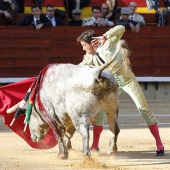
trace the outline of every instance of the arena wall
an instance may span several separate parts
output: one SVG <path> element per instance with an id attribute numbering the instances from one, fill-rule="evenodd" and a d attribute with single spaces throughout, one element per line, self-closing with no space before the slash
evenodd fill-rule
<path id="1" fill-rule="evenodd" d="M 43 67 L 51 63 L 70 63 L 77 64 L 82 61 L 83 55 L 85 53 L 82 49 L 81 45 L 76 42 L 76 39 L 81 32 L 87 30 L 87 27 L 67 27 L 69 26 L 45 28 L 37 32 L 34 27 L 1 26 L 0 31 L 0 83 L 3 84 L 15 82 L 25 78 L 37 75 Z M 123 36 L 131 50 L 131 54 L 130 59 L 132 64 L 132 68 L 145 93 L 148 98 L 170 98 L 169 90 L 170 74 L 170 41 L 169 26 L 165 27 L 147 26 L 142 28 L 139 33 L 132 33 L 128 28 Z M 102 28 L 88 27 L 88 29 L 94 29 L 100 36 L 109 29 L 107 28 Z"/>

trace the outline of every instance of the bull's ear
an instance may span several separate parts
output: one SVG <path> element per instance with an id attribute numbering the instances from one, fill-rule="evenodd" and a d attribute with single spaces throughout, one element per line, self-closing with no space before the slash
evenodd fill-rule
<path id="1" fill-rule="evenodd" d="M 17 109 L 19 106 L 21 102 L 22 101 L 19 102 L 13 106 L 11 108 L 7 109 L 6 113 L 9 114 L 14 113 Z"/>

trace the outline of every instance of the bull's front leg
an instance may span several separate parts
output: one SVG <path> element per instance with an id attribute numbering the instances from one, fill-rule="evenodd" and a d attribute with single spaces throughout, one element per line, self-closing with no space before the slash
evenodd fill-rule
<path id="1" fill-rule="evenodd" d="M 59 151 L 58 156 L 59 158 L 63 159 L 67 159 L 68 157 L 68 152 L 66 147 L 64 143 L 64 139 L 62 138 L 58 138 Z"/>
<path id="2" fill-rule="evenodd" d="M 81 134 L 82 138 L 83 146 L 83 155 L 88 156 L 90 156 L 91 155 L 89 147 L 89 141 L 90 137 L 89 132 L 89 126 L 88 122 L 89 116 L 86 114 L 82 114 L 81 113 L 80 118 L 78 122 L 76 122 L 76 127 L 77 131 Z"/>
<path id="3" fill-rule="evenodd" d="M 65 159 L 69 158 L 68 157 L 68 151 L 65 145 L 64 138 L 64 134 L 65 132 L 64 127 L 61 127 L 57 126 L 59 127 L 55 126 L 57 127 L 53 128 L 53 131 L 54 135 L 58 142 L 59 149 L 58 158 Z"/>

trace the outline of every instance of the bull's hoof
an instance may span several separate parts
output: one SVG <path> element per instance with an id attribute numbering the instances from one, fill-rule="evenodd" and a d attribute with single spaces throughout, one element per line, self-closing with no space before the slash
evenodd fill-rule
<path id="1" fill-rule="evenodd" d="M 117 150 L 107 150 L 107 154 L 109 155 L 117 153 Z"/>
<path id="2" fill-rule="evenodd" d="M 63 155 L 59 154 L 58 157 L 59 159 L 63 160 L 67 160 L 68 159 L 68 155 Z"/>
<path id="3" fill-rule="evenodd" d="M 62 156 L 61 159 L 63 160 L 67 160 L 68 159 L 68 155 L 66 156 Z"/>
<path id="4" fill-rule="evenodd" d="M 84 156 L 90 157 L 91 155 L 91 153 L 90 152 L 87 152 L 83 153 L 83 157 Z"/>
<path id="5" fill-rule="evenodd" d="M 68 147 L 67 146 L 67 150 L 72 150 L 72 146 Z"/>
<path id="6" fill-rule="evenodd" d="M 110 154 L 108 155 L 112 154 L 117 153 L 117 145 L 112 146 L 108 147 L 107 154 Z"/>
<path id="7" fill-rule="evenodd" d="M 66 153 L 63 153 L 59 152 L 58 154 L 58 158 L 63 160 L 68 159 L 68 155 L 70 154 Z"/>

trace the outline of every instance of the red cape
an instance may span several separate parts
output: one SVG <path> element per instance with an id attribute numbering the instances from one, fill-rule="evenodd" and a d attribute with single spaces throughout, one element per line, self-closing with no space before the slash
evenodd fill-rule
<path id="1" fill-rule="evenodd" d="M 28 126 L 26 132 L 23 131 L 24 129 L 25 124 L 23 123 L 24 121 L 24 115 L 20 115 L 15 121 L 11 127 L 10 124 L 13 119 L 14 115 L 14 113 L 10 114 L 8 114 L 7 115 L 6 110 L 20 101 L 24 98 L 26 93 L 33 81 L 34 81 L 35 77 L 32 77 L 20 82 L 15 83 L 1 87 L 0 88 L 0 115 L 1 117 L 2 115 L 4 124 L 25 140 L 31 147 L 38 149 L 48 149 L 52 148 L 57 145 L 57 142 L 51 129 L 50 129 L 48 133 L 42 141 L 38 142 L 33 142 L 30 136 L 30 132 Z"/>

